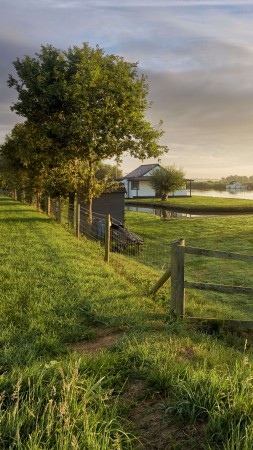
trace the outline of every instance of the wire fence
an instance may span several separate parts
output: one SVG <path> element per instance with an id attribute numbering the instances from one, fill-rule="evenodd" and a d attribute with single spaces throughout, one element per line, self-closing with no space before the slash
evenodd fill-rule
<path id="1" fill-rule="evenodd" d="M 97 241 L 101 243 L 101 245 L 104 245 L 105 241 L 106 223 L 106 215 L 95 213 L 92 214 L 92 221 L 90 224 L 89 218 L 89 214 L 90 214 L 89 210 L 82 206 L 80 208 L 80 231 L 81 235 L 84 235 L 88 238 Z"/>

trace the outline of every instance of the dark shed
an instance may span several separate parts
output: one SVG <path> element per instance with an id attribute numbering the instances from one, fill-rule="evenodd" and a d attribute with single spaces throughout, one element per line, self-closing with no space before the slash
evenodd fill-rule
<path id="1" fill-rule="evenodd" d="M 114 219 L 124 224 L 125 212 L 125 192 L 126 194 L 125 186 L 119 186 L 119 188 L 112 192 L 104 193 L 99 197 L 93 199 L 93 213 L 96 214 L 106 215 L 109 214 Z"/>

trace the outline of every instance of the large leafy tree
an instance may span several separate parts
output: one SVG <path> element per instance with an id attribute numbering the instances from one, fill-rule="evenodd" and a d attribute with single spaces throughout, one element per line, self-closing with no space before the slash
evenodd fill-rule
<path id="1" fill-rule="evenodd" d="M 173 192 L 178 189 L 181 189 L 185 184 L 185 175 L 182 169 L 178 169 L 174 166 L 166 166 L 157 168 L 152 172 L 152 176 L 150 178 L 150 184 L 158 195 L 163 199 L 161 200 L 167 200 L 168 194 Z"/>
<path id="2" fill-rule="evenodd" d="M 88 175 L 87 190 L 91 207 L 94 194 L 96 164 L 104 159 L 115 158 L 118 162 L 125 152 L 134 157 L 142 159 L 153 157 L 157 157 L 167 150 L 167 147 L 159 145 L 159 139 L 162 135 L 161 122 L 154 128 L 145 118 L 146 111 L 150 106 L 147 100 L 148 86 L 145 76 L 139 75 L 137 64 L 127 62 L 120 56 L 105 54 L 101 47 L 91 48 L 88 44 L 84 44 L 81 48 L 73 47 L 65 51 L 60 50 L 49 45 L 41 47 L 41 52 L 32 57 L 26 55 L 23 59 L 19 58 L 13 63 L 17 73 L 16 79 L 10 74 L 8 85 L 17 89 L 18 99 L 11 108 L 18 114 L 23 116 L 44 134 L 49 145 L 44 150 L 45 163 L 50 167 L 60 166 L 76 159 L 85 161 L 88 167 Z"/>

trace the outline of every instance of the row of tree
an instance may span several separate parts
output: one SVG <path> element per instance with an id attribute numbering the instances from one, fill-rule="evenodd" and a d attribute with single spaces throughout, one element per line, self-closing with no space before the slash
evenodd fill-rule
<path id="1" fill-rule="evenodd" d="M 103 191 L 114 188 L 107 171 L 102 163 L 106 159 L 114 158 L 117 167 L 125 153 L 139 159 L 156 158 L 167 151 L 167 147 L 159 144 L 159 140 L 162 135 L 161 122 L 156 126 L 152 126 L 145 118 L 146 111 L 150 106 L 147 99 L 148 93 L 148 85 L 145 77 L 139 74 L 137 64 L 125 62 L 122 57 L 107 54 L 99 47 L 91 48 L 86 42 L 81 48 L 73 47 L 63 51 L 49 45 L 41 47 L 41 51 L 33 57 L 26 56 L 13 62 L 17 76 L 9 75 L 8 86 L 16 89 L 18 98 L 11 108 L 16 113 L 24 118 L 24 123 L 16 125 L 1 147 L 0 170 L 2 181 L 6 185 L 36 192 L 44 192 L 54 196 L 65 196 L 76 193 L 81 194 L 90 206 L 90 220 L 92 212 L 92 199 Z"/>
<path id="2" fill-rule="evenodd" d="M 219 180 L 223 183 L 229 183 L 233 181 L 237 181 L 243 184 L 247 184 L 248 183 L 252 184 L 253 182 L 253 175 L 251 176 L 245 176 L 233 175 L 229 175 L 231 176 L 224 177 Z"/>

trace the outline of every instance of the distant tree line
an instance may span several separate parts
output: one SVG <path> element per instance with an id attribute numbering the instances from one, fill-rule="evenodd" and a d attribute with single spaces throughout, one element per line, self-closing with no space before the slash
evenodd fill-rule
<path id="1" fill-rule="evenodd" d="M 191 187 L 192 189 L 203 190 L 225 190 L 226 188 L 226 183 L 219 181 L 192 181 L 191 183 Z M 188 184 L 187 187 L 189 188 Z"/>
<path id="2" fill-rule="evenodd" d="M 230 176 L 223 178 L 221 178 L 221 182 L 228 183 L 232 181 L 237 181 L 243 184 L 247 184 L 249 183 L 253 184 L 253 175 L 248 177 L 249 176 L 242 176 L 234 175 L 230 175 Z"/>
<path id="3" fill-rule="evenodd" d="M 235 181 L 239 182 L 247 187 L 247 189 L 252 189 L 253 191 L 253 175 L 248 177 L 248 176 L 229 175 L 231 176 L 223 177 L 217 181 L 211 181 L 213 180 L 205 181 L 192 181 L 191 185 L 192 189 L 205 190 L 225 190 L 227 185 L 231 182 Z"/>

